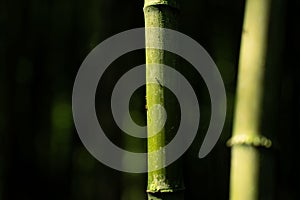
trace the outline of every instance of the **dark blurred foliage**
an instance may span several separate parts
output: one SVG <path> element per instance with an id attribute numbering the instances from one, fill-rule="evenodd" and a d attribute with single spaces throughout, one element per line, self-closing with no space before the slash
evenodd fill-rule
<path id="1" fill-rule="evenodd" d="M 119 172 L 105 166 L 91 156 L 80 141 L 73 123 L 71 107 L 71 99 L 73 83 L 78 69 L 87 54 L 100 42 L 117 33 L 133 28 L 144 26 L 143 13 L 143 1 L 105 0 L 55 0 L 51 1 L 41 0 L 0 0 L 0 164 L 0 200 L 17 199 L 41 199 L 130 200 L 146 199 L 146 174 L 131 174 Z M 181 16 L 181 31 L 198 41 L 209 53 L 216 63 L 223 77 L 227 91 L 228 109 L 226 122 L 221 138 L 211 153 L 204 159 L 198 159 L 197 154 L 209 122 L 210 110 L 210 102 L 205 84 L 199 75 L 186 71 L 182 71 L 189 79 L 195 90 L 200 101 L 201 117 L 199 133 L 193 144 L 183 157 L 186 192 L 186 199 L 228 199 L 229 192 L 230 149 L 225 144 L 230 137 L 233 117 L 239 51 L 245 2 L 241 0 L 193 0 L 182 1 Z M 270 25 L 268 60 L 269 69 L 266 84 L 266 117 L 264 118 L 265 134 L 273 140 L 273 148 L 266 150 L 262 150 L 261 199 L 299 199 L 299 162 L 298 151 L 300 114 L 298 53 L 299 45 L 299 0 L 274 0 L 272 19 Z M 111 65 L 100 82 L 96 102 L 98 115 L 105 116 L 98 120 L 106 126 L 108 137 L 115 143 L 124 148 L 137 152 L 146 150 L 146 142 L 126 136 L 116 127 L 109 109 L 109 96 L 114 84 L 121 75 L 133 67 L 144 62 L 144 51 L 136 51 L 122 56 Z M 138 123 L 145 124 L 145 92 L 140 88 L 133 96 L 131 102 L 131 114 Z"/>

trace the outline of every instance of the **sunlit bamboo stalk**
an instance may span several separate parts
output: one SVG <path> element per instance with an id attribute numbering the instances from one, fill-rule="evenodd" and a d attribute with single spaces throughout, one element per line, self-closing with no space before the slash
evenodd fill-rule
<path id="1" fill-rule="evenodd" d="M 259 192 L 258 190 L 259 176 L 259 151 L 258 147 L 271 147 L 271 141 L 262 136 L 261 128 L 261 120 L 263 108 L 263 104 L 264 82 L 267 52 L 268 32 L 270 14 L 271 0 L 247 0 L 246 3 L 242 37 L 240 55 L 238 79 L 237 98 L 236 103 L 233 136 L 228 143 L 232 148 L 230 195 L 230 200 L 257 200 Z"/>
<path id="2" fill-rule="evenodd" d="M 164 38 L 162 33 L 158 31 L 147 31 L 147 27 L 159 27 L 164 28 L 177 29 L 178 23 L 178 15 L 179 11 L 177 0 L 145 0 L 144 9 L 146 36 L 146 40 L 148 44 L 155 41 L 150 41 L 149 38 L 160 40 L 162 45 L 164 45 Z M 148 195 L 148 199 L 183 199 L 183 180 L 180 165 L 181 164 L 175 163 L 172 166 L 148 173 L 148 184 L 147 189 Z M 175 56 L 168 54 L 162 50 L 154 49 L 146 49 L 146 74 L 147 80 L 153 80 L 157 77 L 163 77 L 164 72 L 162 67 L 154 65 L 148 65 L 153 63 L 169 65 L 176 62 Z M 147 107 L 150 108 L 155 104 L 159 104 L 165 107 L 165 105 L 172 106 L 175 102 L 169 98 L 164 87 L 158 84 L 147 84 L 146 89 Z M 148 152 L 155 151 L 165 146 L 174 133 L 170 132 L 166 125 L 157 135 L 148 138 Z M 153 135 L 159 125 L 159 121 L 161 118 L 158 113 L 147 113 L 148 135 Z M 148 167 L 150 168 L 163 165 L 166 159 L 166 155 L 163 153 L 156 157 L 148 156 Z M 167 110 L 169 117 L 171 113 Z"/>

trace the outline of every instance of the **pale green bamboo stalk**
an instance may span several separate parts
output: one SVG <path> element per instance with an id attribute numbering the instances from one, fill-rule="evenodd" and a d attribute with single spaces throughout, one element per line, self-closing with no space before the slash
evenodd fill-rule
<path id="1" fill-rule="evenodd" d="M 264 82 L 267 50 L 268 30 L 270 14 L 271 0 L 247 0 L 246 3 L 241 45 L 239 67 L 237 94 L 237 98 L 233 131 L 233 136 L 228 143 L 232 148 L 232 153 L 230 185 L 230 200 L 258 200 L 259 158 L 259 146 L 264 147 L 271 147 L 271 141 L 262 136 L 261 121 L 263 106 L 262 98 L 264 91 Z"/>
<path id="2" fill-rule="evenodd" d="M 177 0 L 145 0 L 144 9 L 146 36 L 146 43 L 150 44 L 157 41 L 151 41 L 148 39 L 152 33 L 151 38 L 156 38 L 161 41 L 162 49 L 164 44 L 164 38 L 162 33 L 158 31 L 147 31 L 147 27 L 160 27 L 164 28 L 177 29 L 178 23 L 178 17 L 179 9 Z M 172 166 L 148 173 L 148 184 L 147 189 L 148 195 L 148 199 L 183 199 L 183 181 L 180 163 L 172 163 Z M 163 77 L 163 67 L 152 65 L 147 65 L 155 63 L 159 64 L 172 65 L 176 64 L 176 57 L 158 49 L 146 49 L 146 78 L 148 80 L 155 80 L 156 77 Z M 170 99 L 164 87 L 162 87 L 158 84 L 147 84 L 146 91 L 147 107 L 150 108 L 155 104 L 159 104 L 165 107 L 172 107 L 174 104 L 174 100 Z M 148 138 L 148 153 L 159 149 L 165 146 L 175 133 L 169 131 L 171 127 L 165 126 L 159 133 L 154 136 Z M 147 112 L 148 135 L 152 135 L 159 125 L 159 121 L 161 118 L 158 113 L 151 113 Z M 154 166 L 162 166 L 166 159 L 165 154 L 162 153 L 159 157 L 148 157 L 148 168 L 154 168 Z M 172 118 L 171 109 L 167 110 L 168 120 Z"/>

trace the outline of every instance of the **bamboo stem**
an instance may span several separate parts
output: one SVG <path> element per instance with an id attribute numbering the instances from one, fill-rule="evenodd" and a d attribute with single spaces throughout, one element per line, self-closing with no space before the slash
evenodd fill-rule
<path id="1" fill-rule="evenodd" d="M 259 153 L 258 146 L 271 147 L 271 141 L 261 135 L 261 121 L 263 106 L 262 98 L 265 88 L 263 88 L 265 73 L 267 50 L 267 40 L 271 0 L 247 0 L 245 10 L 245 14 L 242 37 L 240 55 L 238 81 L 237 94 L 237 98 L 233 131 L 233 138 L 228 142 L 232 147 L 230 200 L 258 200 L 259 158 Z"/>
<path id="2" fill-rule="evenodd" d="M 161 41 L 162 49 L 164 44 L 164 39 L 163 34 L 158 31 L 152 32 L 147 30 L 148 27 L 157 27 L 173 29 L 177 29 L 178 23 L 177 21 L 179 12 L 177 0 L 145 0 L 144 9 L 146 36 L 146 40 L 148 44 L 156 41 L 150 41 L 149 38 L 156 38 Z M 183 199 L 183 181 L 180 163 L 176 162 L 170 166 L 148 173 L 148 184 L 147 189 L 148 195 L 148 199 Z M 155 77 L 163 77 L 164 72 L 162 67 L 153 65 L 147 65 L 148 64 L 163 64 L 171 66 L 177 63 L 174 55 L 169 54 L 162 50 L 156 49 L 146 49 L 146 79 L 149 80 L 155 80 Z M 171 108 L 171 110 L 167 108 L 168 120 L 172 120 L 172 107 L 174 104 L 174 100 L 172 100 L 166 91 L 166 89 L 158 84 L 147 84 L 146 89 L 147 108 L 151 108 L 154 104 L 159 104 L 166 108 L 167 107 Z M 167 123 L 164 128 L 156 135 L 148 138 L 148 152 L 152 152 L 164 147 L 171 139 L 175 133 L 170 130 Z M 161 120 L 161 116 L 157 113 L 147 113 L 148 135 L 154 135 L 160 120 Z M 148 157 L 148 167 L 153 169 L 153 166 L 162 166 L 166 159 L 166 155 L 163 153 L 157 157 Z M 148 36 L 152 33 L 151 37 Z"/>

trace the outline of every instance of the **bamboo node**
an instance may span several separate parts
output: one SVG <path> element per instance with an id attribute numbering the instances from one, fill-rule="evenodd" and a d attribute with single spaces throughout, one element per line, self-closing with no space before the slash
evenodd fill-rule
<path id="1" fill-rule="evenodd" d="M 234 136 L 227 141 L 227 146 L 231 147 L 237 145 L 247 145 L 257 147 L 261 147 L 270 148 L 272 145 L 272 141 L 269 139 L 263 136 L 257 135 L 253 136 L 253 135 L 240 134 L 235 136 Z"/>
<path id="2" fill-rule="evenodd" d="M 177 0 L 173 1 L 175 0 L 145 0 L 144 6 L 144 10 L 147 7 L 151 6 L 164 5 L 172 7 L 179 10 L 180 8 L 179 4 Z"/>
<path id="3" fill-rule="evenodd" d="M 178 183 L 177 184 L 173 182 L 170 184 L 168 180 L 166 179 L 164 175 L 153 175 L 153 179 L 150 184 L 149 182 L 148 185 L 147 192 L 150 193 L 166 193 L 179 191 L 184 190 L 184 186 L 182 184 Z"/>

